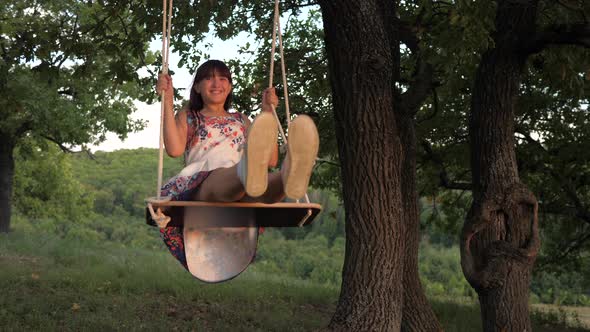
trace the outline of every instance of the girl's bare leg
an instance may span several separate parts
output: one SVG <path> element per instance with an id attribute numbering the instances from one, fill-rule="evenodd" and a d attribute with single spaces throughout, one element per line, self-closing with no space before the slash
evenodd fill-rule
<path id="1" fill-rule="evenodd" d="M 227 168 L 221 168 L 213 170 L 201 185 L 194 198 L 199 201 L 222 202 L 232 202 L 241 200 L 245 195 L 245 190 L 237 174 L 237 165 Z"/>
<path id="2" fill-rule="evenodd" d="M 213 170 L 203 182 L 196 193 L 194 198 L 199 201 L 216 202 L 232 202 L 241 200 L 245 195 L 245 190 L 237 174 L 237 165 L 229 168 L 221 168 Z M 237 226 L 235 227 L 223 227 L 221 231 L 228 233 L 243 232 L 249 228 L 245 226 Z"/>
<path id="3" fill-rule="evenodd" d="M 236 201 L 253 202 L 274 203 L 282 200 L 285 196 L 280 172 L 269 173 L 267 190 L 262 196 L 254 198 L 246 195 L 243 185 L 237 175 L 237 165 L 229 168 L 220 168 L 212 171 L 201 185 L 194 198 L 200 201 L 223 202 L 232 202 Z"/>
<path id="4" fill-rule="evenodd" d="M 244 202 L 258 202 L 270 204 L 282 201 L 285 197 L 281 173 L 279 172 L 268 173 L 268 184 L 266 192 L 262 196 L 258 197 L 251 197 L 245 194 L 241 201 Z"/>

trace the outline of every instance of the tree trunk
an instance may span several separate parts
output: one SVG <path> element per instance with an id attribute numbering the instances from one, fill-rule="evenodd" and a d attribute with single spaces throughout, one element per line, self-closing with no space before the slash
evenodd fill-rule
<path id="1" fill-rule="evenodd" d="M 325 38 L 332 86 L 336 131 L 342 170 L 344 204 L 346 215 L 346 249 L 340 298 L 329 328 L 335 331 L 399 331 L 401 322 L 403 301 L 403 280 L 404 226 L 402 222 L 403 212 L 401 193 L 401 166 L 402 154 L 393 105 L 392 59 L 385 28 L 375 1 L 319 1 L 323 14 Z"/>
<path id="2" fill-rule="evenodd" d="M 477 292 L 479 297 L 484 331 L 531 331 L 528 303 L 529 287 L 533 265 L 540 246 L 537 225 L 537 202 L 534 196 L 519 179 L 516 158 L 514 136 L 514 102 L 519 90 L 520 79 L 527 56 L 518 51 L 520 44 L 534 32 L 537 8 L 534 2 L 510 1 L 499 1 L 496 19 L 495 48 L 484 53 L 477 72 L 472 100 L 470 123 L 471 161 L 473 184 L 473 204 L 464 224 L 461 245 L 461 254 L 463 271 L 467 279 Z"/>
<path id="3" fill-rule="evenodd" d="M 11 144 L 12 140 L 8 139 L 3 136 L 0 136 L 0 141 L 2 142 L 0 145 L 0 233 L 6 233 L 10 231 L 11 208 L 11 203 L 14 172 L 14 161 L 13 156 L 14 144 Z"/>
<path id="4" fill-rule="evenodd" d="M 404 273 L 403 278 L 404 294 L 403 315 L 401 331 L 442 331 L 442 328 L 431 307 L 425 295 L 419 278 L 418 261 L 418 255 L 420 238 L 419 229 L 419 216 L 418 197 L 416 181 L 416 147 L 415 124 L 411 115 L 407 113 L 402 115 L 399 127 L 403 149 L 402 178 L 402 193 L 404 210 L 405 236 Z"/>

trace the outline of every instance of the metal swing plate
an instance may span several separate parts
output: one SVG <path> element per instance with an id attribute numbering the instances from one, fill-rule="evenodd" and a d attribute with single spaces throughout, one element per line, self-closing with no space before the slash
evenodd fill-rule
<path id="1" fill-rule="evenodd" d="M 258 231 L 255 219 L 255 213 L 253 209 L 221 209 L 213 207 L 189 207 L 184 207 L 184 227 L 183 232 L 186 258 L 189 270 L 192 275 L 202 281 L 212 283 L 226 281 L 235 277 L 245 270 L 255 257 L 257 245 Z"/>

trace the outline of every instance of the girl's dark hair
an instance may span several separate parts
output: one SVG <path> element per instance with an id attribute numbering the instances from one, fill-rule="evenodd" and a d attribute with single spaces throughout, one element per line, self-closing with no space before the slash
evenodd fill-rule
<path id="1" fill-rule="evenodd" d="M 226 64 L 218 60 L 208 60 L 198 68 L 193 82 L 191 88 L 189 103 L 190 109 L 196 111 L 200 111 L 204 106 L 202 96 L 198 93 L 194 89 L 197 84 L 204 79 L 212 77 L 216 74 L 222 77 L 227 78 L 230 84 L 233 85 L 230 71 Z M 227 112 L 230 109 L 233 95 L 232 90 L 226 99 L 224 104 L 224 108 Z"/>

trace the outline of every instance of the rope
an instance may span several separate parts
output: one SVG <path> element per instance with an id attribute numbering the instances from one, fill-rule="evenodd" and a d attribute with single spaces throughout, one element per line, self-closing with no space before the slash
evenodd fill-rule
<path id="1" fill-rule="evenodd" d="M 280 22 L 281 21 L 277 20 L 277 27 L 279 39 L 279 44 L 281 64 L 282 75 L 282 79 L 284 88 L 285 108 L 287 121 L 287 131 L 290 127 L 290 111 L 288 94 L 288 90 L 286 72 L 286 68 L 283 54 L 284 54 L 282 39 L 282 35 L 280 26 Z"/>
<path id="2" fill-rule="evenodd" d="M 287 125 L 287 131 L 290 127 L 290 113 L 286 72 L 284 57 L 284 50 L 282 41 L 282 37 L 280 25 L 280 21 L 279 0 L 275 0 L 273 26 L 271 52 L 271 58 L 269 78 L 269 88 L 273 88 L 274 67 L 274 63 L 277 34 L 278 32 L 279 49 L 281 64 L 282 78 L 285 102 L 285 106 Z M 272 111 L 278 126 L 281 137 L 285 145 L 289 145 L 287 139 L 275 109 L 273 105 Z M 305 199 L 306 203 L 311 203 L 306 192 Z"/>
<path id="3" fill-rule="evenodd" d="M 167 75 L 169 67 L 169 53 L 171 29 L 171 23 L 173 4 L 173 0 L 169 0 L 169 6 L 167 6 L 167 0 L 163 0 L 163 11 L 162 34 L 162 73 Z M 160 129 L 159 152 L 158 177 L 156 196 L 158 200 L 161 198 L 161 192 L 163 173 L 163 159 L 164 143 L 163 139 L 164 123 L 165 101 L 165 94 L 162 92 L 161 99 L 161 108 Z"/>
<path id="4" fill-rule="evenodd" d="M 273 21 L 273 25 L 272 38 L 271 47 L 270 64 L 269 83 L 269 87 L 273 87 L 274 67 L 274 60 L 276 45 L 276 38 L 277 26 L 279 19 L 279 1 L 277 0 L 275 2 Z"/>
<path id="5" fill-rule="evenodd" d="M 269 82 L 269 88 L 273 88 L 274 68 L 274 60 L 276 48 L 277 31 L 279 26 L 279 0 L 275 0 L 273 27 L 271 48 Z M 271 105 L 273 115 L 277 124 L 281 138 L 286 146 L 288 142 L 277 114 L 275 108 Z M 287 95 L 287 87 L 284 81 L 284 94 Z M 283 61 L 283 51 L 281 47 L 280 50 L 281 61 Z M 287 113 L 287 128 L 289 128 L 289 123 L 290 121 L 289 116 Z M 286 105 L 288 105 L 288 99 L 285 99 Z M 280 38 L 280 28 L 279 30 L 279 40 Z M 282 68 L 283 74 L 284 76 L 284 68 Z M 288 106 L 285 108 L 288 109 Z"/>

